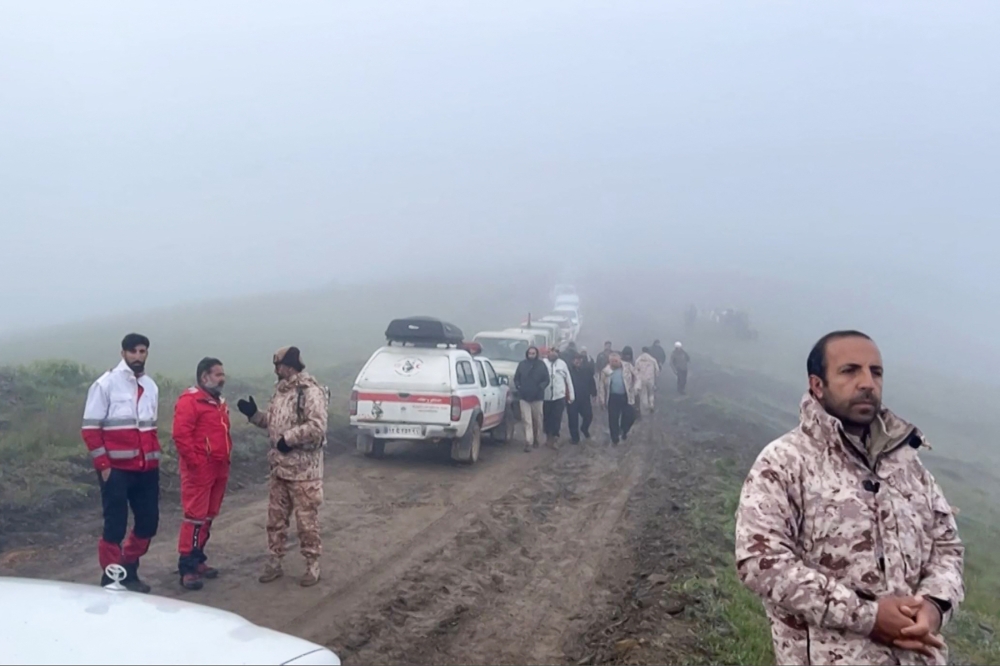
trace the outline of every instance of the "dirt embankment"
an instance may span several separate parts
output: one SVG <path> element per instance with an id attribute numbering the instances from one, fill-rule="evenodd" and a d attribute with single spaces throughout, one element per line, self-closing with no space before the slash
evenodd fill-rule
<path id="1" fill-rule="evenodd" d="M 386 460 L 369 460 L 350 452 L 328 458 L 323 526 L 324 536 L 323 579 L 317 587 L 304 591 L 294 583 L 301 566 L 293 541 L 285 578 L 265 587 L 254 580 L 265 559 L 264 524 L 266 500 L 259 479 L 230 495 L 207 551 L 224 574 L 199 593 L 184 593 L 176 583 L 174 544 L 179 515 L 165 500 L 161 532 L 142 568 L 157 593 L 229 609 L 259 623 L 331 646 L 347 663 L 654 663 L 711 660 L 698 636 L 697 600 L 678 592 L 680 583 L 703 572 L 707 563 L 698 559 L 700 541 L 721 538 L 720 525 L 699 526 L 692 513 L 713 489 L 708 480 L 722 473 L 736 474 L 777 431 L 773 424 L 753 425 L 719 400 L 735 390 L 722 371 L 708 365 L 691 374 L 691 395 L 677 398 L 665 385 L 657 414 L 642 420 L 626 444 L 611 448 L 600 412 L 593 442 L 524 454 L 518 445 L 484 447 L 482 461 L 472 468 L 452 465 L 431 448 L 392 446 Z M 95 579 L 94 540 L 99 532 L 95 505 L 91 522 L 63 527 L 46 542 L 60 541 L 59 549 L 26 545 L 1 555 L 0 572 L 91 582 Z"/>

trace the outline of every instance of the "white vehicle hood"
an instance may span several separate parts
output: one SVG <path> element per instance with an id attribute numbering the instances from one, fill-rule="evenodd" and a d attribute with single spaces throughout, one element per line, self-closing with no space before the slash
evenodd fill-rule
<path id="1" fill-rule="evenodd" d="M 0 664 L 341 664 L 336 655 L 322 646 L 285 634 L 260 627 L 233 613 L 183 601 L 71 583 L 0 577 L 0 626 L 4 629 L 0 642 Z"/>

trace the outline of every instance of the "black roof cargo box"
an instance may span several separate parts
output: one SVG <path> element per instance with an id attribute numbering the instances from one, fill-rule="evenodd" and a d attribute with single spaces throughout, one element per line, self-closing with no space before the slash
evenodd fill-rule
<path id="1" fill-rule="evenodd" d="M 430 317 L 417 316 L 392 320 L 388 326 L 385 333 L 387 339 L 391 341 L 415 343 L 448 344 L 460 344 L 464 338 L 463 332 L 455 325 Z"/>

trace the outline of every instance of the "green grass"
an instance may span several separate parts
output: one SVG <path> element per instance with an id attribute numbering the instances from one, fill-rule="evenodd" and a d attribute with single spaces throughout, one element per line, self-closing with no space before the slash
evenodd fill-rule
<path id="1" fill-rule="evenodd" d="M 100 373 L 77 363 L 66 361 L 44 361 L 16 367 L 0 367 L 0 534 L 11 520 L 27 512 L 67 509 L 88 497 L 95 487 L 90 460 L 80 434 L 81 417 L 88 387 Z M 361 363 L 347 363 L 314 372 L 317 379 L 331 388 L 329 431 L 333 439 L 348 439 L 347 404 L 352 383 Z M 162 468 L 167 475 L 177 472 L 176 451 L 170 439 L 174 402 L 190 384 L 154 374 L 160 390 L 159 432 L 163 453 Z M 231 410 L 234 465 L 261 459 L 268 446 L 265 432 L 249 424 L 233 406 Z M 273 392 L 274 377 L 263 376 L 249 379 L 229 377 L 225 393 L 229 401 L 252 394 L 262 406 Z"/>

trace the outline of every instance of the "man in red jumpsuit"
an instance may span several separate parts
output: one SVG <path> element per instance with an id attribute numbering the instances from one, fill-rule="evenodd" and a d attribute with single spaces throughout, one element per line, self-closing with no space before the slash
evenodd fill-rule
<path id="1" fill-rule="evenodd" d="M 180 583 L 185 589 L 198 590 L 203 587 L 203 579 L 216 577 L 218 572 L 206 564 L 207 560 L 204 550 L 210 537 L 212 521 L 219 513 L 225 492 L 229 474 L 232 445 L 228 405 L 220 395 L 226 381 L 222 362 L 214 358 L 205 358 L 197 365 L 197 385 L 183 392 L 176 402 L 173 425 L 173 437 L 178 453 L 183 516 L 178 543 Z"/>

